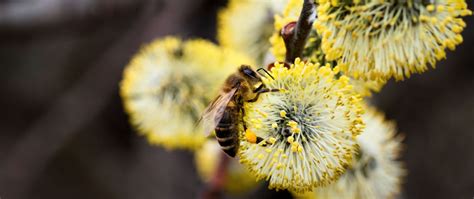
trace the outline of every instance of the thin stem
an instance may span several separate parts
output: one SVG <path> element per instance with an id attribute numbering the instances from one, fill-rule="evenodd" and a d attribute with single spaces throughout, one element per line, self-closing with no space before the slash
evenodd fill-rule
<path id="1" fill-rule="evenodd" d="M 202 199 L 213 199 L 222 198 L 221 196 L 221 192 L 225 182 L 225 179 L 228 169 L 231 158 L 224 153 L 221 153 L 219 159 L 219 164 L 216 170 L 215 169 L 214 175 L 211 180 L 208 184 L 202 195 Z"/>
<path id="2" fill-rule="evenodd" d="M 309 34 L 312 28 L 313 23 L 315 19 L 315 8 L 316 6 L 314 0 L 304 0 L 304 1 L 300 16 L 296 23 L 292 22 L 287 25 L 282 29 L 281 34 L 285 42 L 286 54 L 285 61 L 290 63 L 294 61 L 297 57 L 301 57 Z"/>

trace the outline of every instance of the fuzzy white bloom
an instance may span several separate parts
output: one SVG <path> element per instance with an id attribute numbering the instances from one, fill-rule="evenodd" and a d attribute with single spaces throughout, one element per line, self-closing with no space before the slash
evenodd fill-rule
<path id="1" fill-rule="evenodd" d="M 350 83 L 354 86 L 354 90 L 358 93 L 363 97 L 368 97 L 372 96 L 373 93 L 378 93 L 383 87 L 386 83 L 386 81 L 381 79 L 375 80 L 368 80 L 356 79 L 351 77 L 350 79 Z"/>
<path id="2" fill-rule="evenodd" d="M 426 71 L 429 65 L 434 67 L 437 61 L 446 57 L 445 48 L 452 50 L 463 41 L 461 33 L 466 24 L 460 17 L 472 14 L 467 8 L 466 0 L 438 0 L 428 1 L 406 0 L 319 0 L 318 17 L 315 23 L 315 27 L 322 36 L 322 48 L 328 60 L 337 60 L 342 71 L 353 77 L 364 79 L 386 79 L 393 77 L 399 81 L 415 73 L 420 73 Z"/>
<path id="3" fill-rule="evenodd" d="M 244 118 L 247 130 L 242 137 L 239 153 L 242 163 L 246 164 L 258 179 L 265 179 L 269 181 L 269 188 L 286 189 L 297 192 L 306 192 L 317 186 L 325 185 L 337 179 L 350 164 L 353 154 L 357 148 L 355 137 L 365 128 L 361 118 L 363 111 L 360 104 L 360 97 L 355 94 L 348 78 L 344 76 L 337 78 L 334 71 L 328 66 L 321 67 L 319 64 L 305 63 L 297 59 L 290 69 L 285 68 L 282 64 L 276 63 L 271 72 L 275 79 L 265 79 L 264 83 L 270 88 L 278 88 L 284 91 L 262 94 L 257 102 L 246 103 L 244 108 L 246 114 Z M 246 134 L 255 134 L 264 140 L 260 143 L 254 144 L 245 140 Z"/>
<path id="4" fill-rule="evenodd" d="M 242 52 L 256 60 L 261 64 L 267 64 L 263 62 L 270 46 L 269 38 L 273 32 L 273 28 L 274 14 L 281 13 L 285 4 L 289 0 L 230 0 L 227 7 L 219 12 L 218 21 L 218 39 L 220 44 L 225 47 L 234 49 L 240 52 Z"/>
<path id="5" fill-rule="evenodd" d="M 324 187 L 316 188 L 313 192 L 298 197 L 312 199 L 331 198 L 338 199 L 386 199 L 391 198 L 399 192 L 402 178 L 405 174 L 404 166 L 398 159 L 402 146 L 401 142 L 402 138 L 400 135 L 396 136 L 396 129 L 394 123 L 385 120 L 384 116 L 373 108 L 369 108 L 363 116 L 366 127 L 360 136 L 357 137 L 357 141 L 360 147 L 358 154 L 354 156 L 353 165 L 336 182 Z"/>
<path id="6" fill-rule="evenodd" d="M 179 148 L 194 149 L 201 146 L 206 139 L 205 134 L 196 129 L 195 125 L 202 112 L 208 104 L 217 94 L 221 85 L 227 76 L 235 71 L 237 67 L 243 63 L 252 64 L 253 62 L 245 56 L 228 49 L 221 48 L 205 40 L 192 40 L 184 42 L 176 38 L 169 37 L 163 39 L 159 39 L 144 47 L 131 61 L 125 70 L 120 92 L 126 110 L 129 114 L 131 123 L 135 126 L 139 133 L 146 136 L 150 143 L 159 145 L 171 149 Z"/>

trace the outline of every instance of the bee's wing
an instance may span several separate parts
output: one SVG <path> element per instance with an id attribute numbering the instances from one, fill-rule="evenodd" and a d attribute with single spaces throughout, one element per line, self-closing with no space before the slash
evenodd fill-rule
<path id="1" fill-rule="evenodd" d="M 227 105 L 234 95 L 238 89 L 240 87 L 236 86 L 238 87 L 233 88 L 230 92 L 224 93 L 218 96 L 204 111 L 201 117 L 198 122 L 198 125 L 202 125 L 204 129 L 204 134 L 208 135 L 213 131 L 222 118 Z"/>

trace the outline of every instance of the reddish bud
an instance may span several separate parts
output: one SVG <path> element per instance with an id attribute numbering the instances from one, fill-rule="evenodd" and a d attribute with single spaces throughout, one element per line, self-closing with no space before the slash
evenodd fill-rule
<path id="1" fill-rule="evenodd" d="M 293 33 L 294 35 L 296 25 L 297 23 L 298 22 L 295 21 L 291 22 L 284 26 L 281 31 L 280 34 L 284 40 L 286 40 L 291 37 L 292 37 Z"/>
<path id="2" fill-rule="evenodd" d="M 267 65 L 267 70 L 270 71 L 271 71 L 272 68 L 275 67 L 274 63 L 271 63 Z M 290 64 L 289 64 L 285 62 L 278 62 L 282 64 L 283 64 L 284 67 L 288 69 L 290 69 Z"/>

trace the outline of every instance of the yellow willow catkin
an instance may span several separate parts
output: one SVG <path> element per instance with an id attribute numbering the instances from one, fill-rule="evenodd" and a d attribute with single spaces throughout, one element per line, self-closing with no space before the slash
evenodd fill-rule
<path id="1" fill-rule="evenodd" d="M 461 17 L 472 14 L 464 0 L 436 0 L 434 4 L 427 4 L 423 1 L 411 0 L 402 1 L 398 0 L 362 0 L 356 1 L 328 0 L 319 0 L 318 15 L 315 25 L 317 30 L 322 36 L 322 48 L 328 60 L 338 61 L 341 70 L 353 77 L 363 79 L 387 79 L 393 77 L 397 80 L 402 80 L 414 73 L 420 73 L 428 70 L 428 65 L 435 66 L 436 62 L 446 57 L 445 49 L 454 50 L 463 40 L 461 33 L 466 25 Z"/>
<path id="2" fill-rule="evenodd" d="M 365 128 L 361 117 L 363 110 L 360 103 L 361 99 L 354 92 L 348 78 L 344 76 L 336 77 L 334 72 L 330 67 L 304 62 L 296 59 L 295 64 L 288 69 L 281 64 L 276 63 L 271 72 L 275 79 L 265 79 L 265 84 L 270 88 L 279 88 L 283 91 L 262 94 L 257 102 L 245 104 L 245 115 L 244 119 L 248 129 L 246 133 L 253 133 L 265 140 L 257 144 L 252 143 L 242 139 L 239 153 L 242 163 L 248 166 L 252 173 L 256 175 L 258 179 L 267 179 L 270 188 L 279 189 L 286 189 L 297 192 L 306 192 L 315 187 L 328 184 L 337 179 L 345 170 L 350 163 L 357 146 L 355 138 Z"/>
<path id="3" fill-rule="evenodd" d="M 143 48 L 133 58 L 124 71 L 124 75 L 121 85 L 120 92 L 126 110 L 130 117 L 130 121 L 141 135 L 146 136 L 150 143 L 170 149 L 195 149 L 201 146 L 206 139 L 205 133 L 196 128 L 196 124 L 203 110 L 217 94 L 226 77 L 235 71 L 241 63 L 253 64 L 252 60 L 232 50 L 219 47 L 208 41 L 198 39 L 185 42 L 173 37 L 168 37 L 163 39 L 158 39 Z"/>
<path id="4" fill-rule="evenodd" d="M 264 63 L 270 47 L 270 43 L 269 38 L 274 30 L 273 27 L 274 15 L 282 12 L 284 6 L 288 0 L 230 0 L 226 8 L 220 11 L 218 15 L 218 26 L 217 35 L 219 43 L 224 47 L 230 48 L 243 53 L 254 59 L 260 64 L 267 64 L 269 63 Z"/>
<path id="5" fill-rule="evenodd" d="M 394 122 L 386 121 L 382 113 L 377 112 L 374 108 L 369 108 L 363 116 L 364 121 L 366 124 L 366 128 L 357 139 L 360 150 L 354 155 L 353 164 L 337 181 L 327 186 L 314 189 L 311 193 L 300 195 L 296 194 L 297 198 L 312 199 L 332 198 L 343 199 L 380 199 L 393 198 L 400 190 L 402 178 L 405 174 L 405 170 L 402 163 L 398 159 L 402 146 L 401 142 L 403 137 L 396 135 L 396 130 Z"/>

